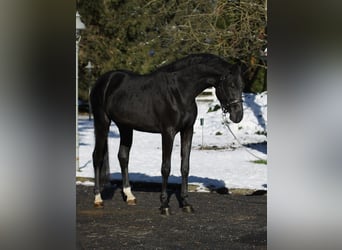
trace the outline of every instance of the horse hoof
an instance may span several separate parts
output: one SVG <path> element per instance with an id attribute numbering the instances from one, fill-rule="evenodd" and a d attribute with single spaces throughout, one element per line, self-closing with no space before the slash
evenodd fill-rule
<path id="1" fill-rule="evenodd" d="M 137 200 L 135 199 L 131 200 L 128 200 L 126 201 L 128 205 L 136 205 L 137 204 Z"/>
<path id="2" fill-rule="evenodd" d="M 190 205 L 186 205 L 188 206 L 185 206 L 182 208 L 183 212 L 189 213 L 193 213 L 194 211 L 193 207 Z"/>
<path id="3" fill-rule="evenodd" d="M 100 208 L 104 208 L 104 203 L 102 202 L 96 202 L 98 203 L 94 203 L 94 208 L 98 208 L 96 209 Z"/>
<path id="4" fill-rule="evenodd" d="M 171 214 L 170 208 L 160 208 L 161 212 L 161 214 L 166 216 L 170 216 Z"/>

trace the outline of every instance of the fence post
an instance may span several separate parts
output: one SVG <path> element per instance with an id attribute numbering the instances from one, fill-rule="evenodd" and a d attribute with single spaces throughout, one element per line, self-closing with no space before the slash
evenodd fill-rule
<path id="1" fill-rule="evenodd" d="M 204 142 L 203 141 L 204 141 L 203 138 L 204 137 L 203 134 L 204 118 L 200 118 L 200 124 L 202 128 L 202 141 L 201 149 L 203 149 Z"/>

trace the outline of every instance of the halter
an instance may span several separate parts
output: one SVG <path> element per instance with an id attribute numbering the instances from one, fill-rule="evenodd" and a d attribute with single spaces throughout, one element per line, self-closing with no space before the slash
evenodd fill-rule
<path id="1" fill-rule="evenodd" d="M 228 113 L 228 108 L 233 105 L 240 103 L 244 102 L 243 101 L 242 99 L 235 99 L 230 102 L 224 107 L 222 107 L 223 114 Z M 224 80 L 225 80 L 229 77 L 225 74 L 220 77 L 220 81 L 217 87 L 221 89 L 227 100 L 229 99 L 224 90 L 223 85 Z"/>
<path id="2" fill-rule="evenodd" d="M 222 110 L 224 114 L 227 113 L 228 113 L 228 108 L 233 105 L 236 104 L 241 103 L 244 101 L 241 99 L 236 99 L 234 100 L 229 103 L 224 107 L 222 107 Z"/>

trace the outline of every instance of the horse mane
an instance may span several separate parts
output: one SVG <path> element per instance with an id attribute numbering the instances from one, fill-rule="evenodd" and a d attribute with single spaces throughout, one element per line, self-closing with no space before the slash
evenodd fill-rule
<path id="1" fill-rule="evenodd" d="M 174 61 L 170 63 L 157 68 L 154 70 L 146 74 L 147 75 L 156 74 L 154 73 L 161 72 L 168 72 L 166 73 L 175 72 L 184 69 L 190 66 L 193 66 L 203 64 L 207 66 L 211 66 L 216 67 L 219 65 L 225 66 L 229 66 L 230 64 L 223 58 L 219 56 L 213 54 L 207 53 L 200 53 L 196 54 L 191 54 L 189 55 Z M 141 75 L 140 73 L 128 70 L 122 69 L 118 70 L 116 71 L 118 71 L 126 73 L 132 75 Z"/>
<path id="2" fill-rule="evenodd" d="M 157 71 L 168 72 L 174 72 L 192 65 L 205 64 L 209 66 L 212 65 L 217 65 L 218 62 L 223 62 L 227 63 L 224 59 L 218 56 L 212 54 L 206 53 L 202 53 L 198 54 L 192 54 L 185 57 L 177 60 L 166 65 L 162 66 L 157 69 Z"/>

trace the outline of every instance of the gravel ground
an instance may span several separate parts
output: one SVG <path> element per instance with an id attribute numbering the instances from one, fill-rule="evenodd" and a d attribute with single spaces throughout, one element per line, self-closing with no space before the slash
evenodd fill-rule
<path id="1" fill-rule="evenodd" d="M 169 190 L 172 215 L 168 216 L 161 215 L 159 211 L 159 202 L 160 188 L 156 186 L 133 185 L 133 190 L 138 202 L 136 206 L 128 206 L 122 199 L 120 185 L 114 185 L 106 190 L 103 195 L 106 197 L 104 209 L 93 209 L 93 186 L 77 185 L 77 212 L 77 249 L 267 249 L 267 195 L 236 195 L 220 194 L 216 192 L 208 193 L 199 193 L 193 192 L 189 193 L 190 200 L 195 210 L 194 214 L 184 213 L 179 207 L 179 185 L 171 186 Z"/>

